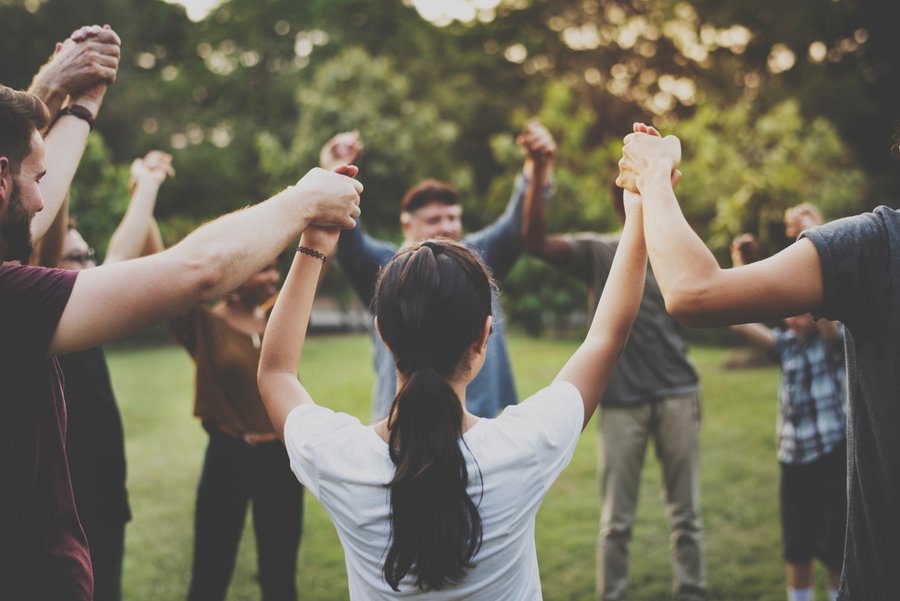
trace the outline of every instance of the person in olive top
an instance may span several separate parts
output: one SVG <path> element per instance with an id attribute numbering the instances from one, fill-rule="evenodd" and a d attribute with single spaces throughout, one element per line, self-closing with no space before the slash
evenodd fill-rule
<path id="1" fill-rule="evenodd" d="M 175 337 L 196 362 L 194 411 L 209 436 L 195 507 L 193 565 L 188 597 L 191 601 L 224 601 L 235 564 L 248 506 L 252 507 L 262 599 L 276 601 L 297 599 L 296 570 L 302 528 L 303 488 L 293 476 L 283 444 L 278 439 L 259 396 L 256 380 L 262 338 L 267 319 L 266 304 L 273 300 L 280 277 L 276 262 L 269 263 L 215 305 L 198 305 L 168 322 Z M 129 210 L 139 236 L 120 236 L 111 242 L 110 252 L 130 257 L 162 251 L 164 246 L 154 216 L 156 194 L 142 196 Z"/>

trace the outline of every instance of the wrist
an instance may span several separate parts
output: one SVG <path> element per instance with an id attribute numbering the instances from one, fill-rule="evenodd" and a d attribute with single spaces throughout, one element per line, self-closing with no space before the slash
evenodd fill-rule
<path id="1" fill-rule="evenodd" d="M 672 168 L 671 164 L 661 161 L 653 163 L 638 176 L 638 189 L 643 191 L 645 187 L 659 186 L 663 186 L 670 189 L 672 188 Z"/>
<path id="2" fill-rule="evenodd" d="M 90 111 L 90 112 L 95 120 L 99 113 L 102 102 L 102 98 L 97 98 L 85 96 L 79 96 L 75 97 L 70 97 L 69 105 L 79 105 Z"/>

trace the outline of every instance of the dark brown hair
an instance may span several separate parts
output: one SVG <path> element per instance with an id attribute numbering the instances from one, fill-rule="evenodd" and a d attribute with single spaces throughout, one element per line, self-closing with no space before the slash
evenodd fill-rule
<path id="1" fill-rule="evenodd" d="M 417 184 L 406 193 L 401 201 L 401 210 L 405 212 L 413 212 L 432 202 L 437 202 L 446 205 L 454 205 L 459 204 L 459 196 L 457 191 L 454 187 L 447 183 L 431 179 L 427 179 Z"/>
<path id="2" fill-rule="evenodd" d="M 485 264 L 463 245 L 454 242 L 430 240 L 400 251 L 383 271 L 376 286 L 374 305 L 380 333 L 393 353 L 397 369 L 407 379 L 394 398 L 388 423 L 390 456 L 395 466 L 394 478 L 389 482 L 391 506 L 391 538 L 383 569 L 386 582 L 397 592 L 400 581 L 409 573 L 420 590 L 437 590 L 462 578 L 482 543 L 482 522 L 476 505 L 467 492 L 469 476 L 461 445 L 463 411 L 460 400 L 447 379 L 471 367 L 464 362 L 469 348 L 481 339 L 486 318 L 491 314 L 493 284 Z"/>
<path id="3" fill-rule="evenodd" d="M 27 92 L 14 90 L 5 86 L 0 85 L 0 156 L 4 156 L 10 160 L 12 173 L 18 173 L 22 162 L 31 151 L 31 139 L 34 131 L 41 131 L 49 122 L 49 112 L 45 104 L 36 96 Z"/>

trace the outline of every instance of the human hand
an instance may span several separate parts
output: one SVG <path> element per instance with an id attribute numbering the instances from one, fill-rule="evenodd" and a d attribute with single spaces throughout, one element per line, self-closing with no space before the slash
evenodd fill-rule
<path id="1" fill-rule="evenodd" d="M 680 141 L 674 136 L 661 137 L 658 131 L 654 128 L 641 123 L 634 123 L 633 132 L 625 137 L 622 158 L 619 162 L 620 173 L 616 180 L 616 184 L 635 193 L 639 193 L 638 184 L 639 179 L 653 169 L 668 169 L 674 187 L 681 178 L 681 173 L 677 168 L 681 159 L 681 148 Z"/>
<path id="2" fill-rule="evenodd" d="M 557 155 L 557 147 L 551 132 L 536 120 L 532 120 L 525 125 L 521 134 L 517 137 L 516 142 L 525 150 L 526 158 L 524 170 L 529 177 L 535 169 L 542 169 L 554 162 Z"/>
<path id="3" fill-rule="evenodd" d="M 30 90 L 50 104 L 60 104 L 64 96 L 69 96 L 71 102 L 83 105 L 96 115 L 107 85 L 115 80 L 119 63 L 121 41 L 116 33 L 108 26 L 90 26 L 81 28 L 65 41 L 57 44 L 54 54 L 34 78 Z"/>
<path id="4" fill-rule="evenodd" d="M 797 237 L 802 232 L 807 229 L 821 225 L 824 220 L 819 210 L 812 204 L 808 202 L 805 202 L 789 208 L 785 211 L 784 220 L 786 236 L 793 239 Z"/>
<path id="5" fill-rule="evenodd" d="M 349 132 L 343 132 L 335 135 L 323 146 L 320 152 L 320 167 L 332 171 L 336 168 L 342 165 L 351 165 L 358 159 L 364 147 L 358 130 L 354 130 Z"/>
<path id="6" fill-rule="evenodd" d="M 355 178 L 359 169 L 352 165 L 338 165 L 332 172 L 318 167 L 311 170 L 292 188 L 306 207 L 308 223 L 320 226 L 333 226 L 352 230 L 356 225 L 355 217 L 360 216 L 359 195 L 363 190 L 363 185 Z"/>
<path id="7" fill-rule="evenodd" d="M 759 259 L 759 250 L 755 235 L 748 233 L 744 233 L 735 237 L 730 246 L 730 253 L 733 266 L 737 267 L 753 263 Z"/>
<path id="8" fill-rule="evenodd" d="M 131 178 L 133 182 L 144 181 L 158 185 L 161 185 L 167 177 L 175 177 L 175 172 L 172 166 L 172 156 L 164 151 L 152 150 L 143 159 L 139 158 L 134 160 L 131 166 Z"/>

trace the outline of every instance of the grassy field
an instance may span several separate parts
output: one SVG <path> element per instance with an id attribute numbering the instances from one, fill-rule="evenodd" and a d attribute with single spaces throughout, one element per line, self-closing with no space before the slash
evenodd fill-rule
<path id="1" fill-rule="evenodd" d="M 134 518 L 128 528 L 124 578 L 125 598 L 131 601 L 183 600 L 189 579 L 194 495 L 206 437 L 191 411 L 193 373 L 190 358 L 175 346 L 145 349 L 119 348 L 107 353 L 125 424 L 130 489 Z M 724 351 L 701 348 L 691 352 L 703 380 L 704 416 L 702 447 L 702 506 L 707 533 L 710 598 L 731 601 L 775 601 L 785 598 L 777 504 L 777 468 L 774 449 L 775 402 L 778 376 L 775 368 L 734 372 L 721 369 Z M 544 595 L 546 601 L 587 600 L 593 597 L 595 547 L 599 510 L 596 470 L 596 428 L 592 423 L 582 436 L 573 461 L 548 494 L 538 516 L 536 533 Z M 366 336 L 318 337 L 308 345 L 303 378 L 315 400 L 330 407 L 367 419 L 372 380 Z M 671 572 L 668 557 L 668 532 L 659 490 L 659 467 L 650 450 L 643 477 L 642 494 L 632 548 L 631 601 L 655 601 L 670 598 Z M 348 598 L 343 554 L 333 528 L 318 502 L 307 494 L 305 526 L 298 579 L 303 601 L 335 601 Z M 548 383 L 575 346 L 575 341 L 512 337 L 511 347 L 519 391 L 523 398 Z M 254 541 L 248 522 L 228 600 L 258 600 Z"/>

